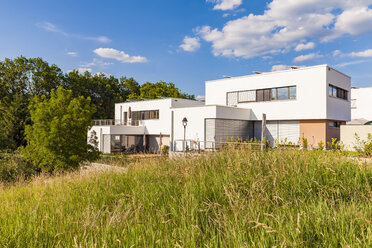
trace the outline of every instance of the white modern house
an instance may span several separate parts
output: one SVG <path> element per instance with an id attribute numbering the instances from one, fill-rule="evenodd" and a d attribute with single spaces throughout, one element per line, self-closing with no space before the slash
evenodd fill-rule
<path id="1" fill-rule="evenodd" d="M 333 138 L 340 139 L 340 125 L 344 124 L 351 119 L 350 106 L 350 95 L 351 81 L 350 77 L 326 65 L 308 67 L 293 67 L 288 70 L 255 74 L 246 76 L 227 78 L 205 82 L 205 102 L 171 98 L 120 103 L 115 105 L 115 120 L 97 120 L 89 132 L 94 131 L 98 138 L 100 151 L 107 152 L 121 151 L 135 147 L 139 150 L 147 150 L 156 152 L 161 144 L 170 145 L 171 150 L 182 150 L 184 143 L 179 141 L 188 140 L 188 147 L 196 143 L 201 150 L 215 147 L 230 138 L 240 138 L 244 140 L 254 139 L 261 140 L 262 115 L 266 113 L 266 137 L 273 145 L 275 140 L 296 143 L 302 138 L 307 138 L 309 146 L 316 146 L 321 140 L 325 143 Z"/>
<path id="2" fill-rule="evenodd" d="M 366 88 L 352 87 L 351 92 L 351 117 L 352 121 L 347 124 L 356 125 L 372 124 L 372 87 L 368 88 Z"/>

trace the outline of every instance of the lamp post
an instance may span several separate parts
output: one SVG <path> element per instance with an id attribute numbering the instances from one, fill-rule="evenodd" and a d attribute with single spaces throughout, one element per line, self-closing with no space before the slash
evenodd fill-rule
<path id="1" fill-rule="evenodd" d="M 184 134 L 183 149 L 184 155 L 186 155 L 186 128 L 188 121 L 186 117 L 184 117 L 182 121 L 182 125 L 184 126 Z"/>

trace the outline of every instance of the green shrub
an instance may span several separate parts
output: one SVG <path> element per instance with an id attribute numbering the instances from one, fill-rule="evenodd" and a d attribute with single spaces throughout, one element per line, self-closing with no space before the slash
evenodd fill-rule
<path id="1" fill-rule="evenodd" d="M 318 150 L 324 150 L 324 143 L 322 140 L 318 142 Z"/>
<path id="2" fill-rule="evenodd" d="M 61 87 L 56 91 L 52 90 L 49 98 L 44 95 L 34 97 L 29 106 L 32 121 L 33 125 L 27 125 L 25 131 L 26 135 L 27 145 L 23 151 L 25 158 L 33 163 L 33 165 L 45 171 L 50 172 L 61 170 L 69 170 L 78 168 L 81 162 L 88 161 L 93 161 L 99 157 L 99 152 L 94 141 L 97 137 L 89 137 L 90 143 L 87 142 L 87 133 L 91 124 L 92 115 L 96 111 L 96 107 L 91 104 L 90 98 L 78 97 L 73 97 L 72 91 L 66 90 Z"/>
<path id="3" fill-rule="evenodd" d="M 370 132 L 368 135 L 367 140 L 361 140 L 359 136 L 355 133 L 356 144 L 354 147 L 356 151 L 365 156 L 370 157 L 372 156 L 372 135 Z"/>
<path id="4" fill-rule="evenodd" d="M 19 152 L 14 152 L 16 153 L 0 153 L 0 182 L 2 182 L 9 183 L 14 182 L 20 179 L 28 179 L 34 175 L 38 173 L 35 167 L 30 163 L 25 160 Z"/>
<path id="5" fill-rule="evenodd" d="M 332 138 L 331 142 L 327 142 L 328 149 L 334 151 L 338 151 L 342 150 L 341 147 L 342 149 L 341 143 L 337 141 L 337 138 Z"/>

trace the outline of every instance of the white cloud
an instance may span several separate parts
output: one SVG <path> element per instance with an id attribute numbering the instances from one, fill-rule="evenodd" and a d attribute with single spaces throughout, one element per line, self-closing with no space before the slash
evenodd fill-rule
<path id="1" fill-rule="evenodd" d="M 303 0 L 299 1 L 291 0 L 272 0 L 262 15 L 251 14 L 228 22 L 220 29 L 209 26 L 204 26 L 196 28 L 196 34 L 206 41 L 211 43 L 212 47 L 212 51 L 215 56 L 237 57 L 248 58 L 270 54 L 274 54 L 288 51 L 288 48 L 295 47 L 299 41 L 311 39 L 318 39 L 322 41 L 328 41 L 341 36 L 344 34 L 355 35 L 372 32 L 372 11 L 368 6 L 372 4 L 372 0 Z"/>
<path id="2" fill-rule="evenodd" d="M 52 23 L 48 22 L 41 22 L 43 23 L 38 23 L 35 25 L 49 32 L 57 33 L 68 37 L 71 37 L 84 40 L 92 40 L 101 43 L 108 43 L 112 41 L 108 38 L 109 37 L 103 36 L 93 37 L 80 35 L 78 34 L 74 34 L 68 33 L 58 27 Z"/>
<path id="3" fill-rule="evenodd" d="M 351 56 L 354 57 L 372 57 L 372 49 L 367 49 L 367 50 L 359 52 L 353 52 L 349 55 Z"/>
<path id="4" fill-rule="evenodd" d="M 341 56 L 344 54 L 339 50 L 335 50 L 334 52 L 333 50 L 333 55 L 334 57 Z"/>
<path id="5" fill-rule="evenodd" d="M 307 43 L 303 43 L 299 44 L 295 47 L 295 51 L 301 51 L 305 50 L 314 49 L 315 47 L 315 43 L 313 42 L 309 42 Z"/>
<path id="6" fill-rule="evenodd" d="M 205 100 L 205 96 L 201 95 L 198 95 L 196 98 L 196 100 L 201 101 Z"/>
<path id="7" fill-rule="evenodd" d="M 92 69 L 90 68 L 78 68 L 78 72 L 82 74 L 85 74 L 83 73 L 87 72 L 91 73 L 92 71 Z"/>
<path id="8" fill-rule="evenodd" d="M 85 64 L 80 65 L 80 67 L 86 68 L 96 66 L 104 67 L 105 66 L 111 65 L 114 63 L 110 62 L 105 62 L 100 60 L 96 58 L 93 58 L 93 61 Z"/>
<path id="9" fill-rule="evenodd" d="M 306 55 L 301 55 L 295 58 L 294 57 L 294 62 L 301 62 L 314 59 L 323 57 L 324 56 L 315 53 L 311 53 Z"/>
<path id="10" fill-rule="evenodd" d="M 185 36 L 183 42 L 180 46 L 184 51 L 192 52 L 198 50 L 200 47 L 200 39 L 197 37 L 193 37 Z"/>
<path id="11" fill-rule="evenodd" d="M 93 51 L 100 57 L 114 59 L 123 63 L 143 63 L 148 62 L 147 58 L 146 57 L 138 56 L 132 56 L 128 54 L 127 55 L 124 51 L 120 51 L 113 48 L 98 48 Z"/>
<path id="12" fill-rule="evenodd" d="M 76 52 L 71 51 L 67 52 L 67 55 L 74 57 L 78 56 L 77 52 Z"/>
<path id="13" fill-rule="evenodd" d="M 271 71 L 277 71 L 286 70 L 290 68 L 288 65 L 278 64 L 280 65 L 273 65 Z"/>
<path id="14" fill-rule="evenodd" d="M 338 68 L 346 67 L 352 65 L 360 64 L 362 63 L 369 62 L 369 60 L 358 60 L 356 61 L 352 61 L 341 63 L 334 66 L 336 67 L 340 67 Z"/>
<path id="15" fill-rule="evenodd" d="M 224 11 L 228 10 L 232 10 L 236 8 L 242 4 L 242 0 L 207 0 L 207 2 L 211 2 L 215 3 L 214 10 L 224 10 Z"/>

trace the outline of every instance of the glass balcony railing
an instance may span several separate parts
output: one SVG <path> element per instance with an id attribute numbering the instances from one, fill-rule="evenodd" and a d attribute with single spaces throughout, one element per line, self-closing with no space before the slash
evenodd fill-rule
<path id="1" fill-rule="evenodd" d="M 125 121 L 118 119 L 101 119 L 99 120 L 93 120 L 93 125 L 96 126 L 110 126 L 114 125 L 131 126 L 144 126 L 144 124 L 142 120 L 129 120 Z"/>

